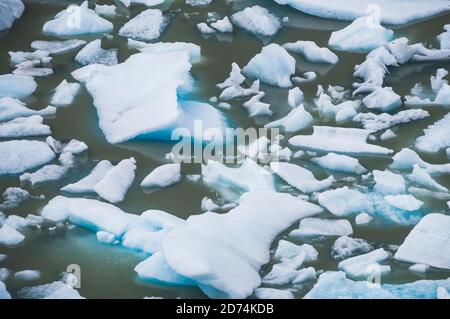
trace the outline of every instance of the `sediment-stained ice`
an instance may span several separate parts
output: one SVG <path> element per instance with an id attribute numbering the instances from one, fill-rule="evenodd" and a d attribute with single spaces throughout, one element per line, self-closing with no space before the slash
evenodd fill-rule
<path id="1" fill-rule="evenodd" d="M 164 16 L 161 10 L 157 9 L 149 9 L 140 13 L 132 19 L 127 22 L 119 31 L 119 35 L 125 37 L 140 41 L 153 41 L 159 38 L 161 34 L 167 26 L 169 22 L 167 17 Z"/>
<path id="2" fill-rule="evenodd" d="M 0 98 L 2 97 L 21 98 L 25 98 L 31 95 L 35 91 L 37 87 L 37 83 L 32 77 L 19 75 L 9 74 L 2 74 L 0 77 Z"/>
<path id="3" fill-rule="evenodd" d="M 332 51 L 325 47 L 319 47 L 315 42 L 311 41 L 297 41 L 283 44 L 282 47 L 289 51 L 299 54 L 304 56 L 305 60 L 315 63 L 323 63 L 334 64 L 338 63 L 339 59 L 337 55 L 332 52 Z"/>
<path id="4" fill-rule="evenodd" d="M 253 6 L 245 8 L 244 10 L 235 13 L 231 16 L 231 20 L 234 24 L 243 29 L 253 34 L 258 37 L 270 37 L 275 35 L 281 27 L 281 24 L 278 18 L 272 14 L 265 8 L 258 5 Z"/>

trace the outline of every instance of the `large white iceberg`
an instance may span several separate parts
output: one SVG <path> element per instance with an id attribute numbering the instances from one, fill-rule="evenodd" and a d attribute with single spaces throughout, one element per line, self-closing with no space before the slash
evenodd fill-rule
<path id="1" fill-rule="evenodd" d="M 20 18 L 25 8 L 24 3 L 20 0 L 5 0 L 0 2 L 0 31 L 10 28 L 13 24 L 16 19 Z"/>

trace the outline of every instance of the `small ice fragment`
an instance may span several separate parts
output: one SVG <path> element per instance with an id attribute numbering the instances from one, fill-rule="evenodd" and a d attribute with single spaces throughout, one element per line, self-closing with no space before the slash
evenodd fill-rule
<path id="1" fill-rule="evenodd" d="M 158 187 L 163 188 L 175 184 L 181 180 L 181 168 L 180 164 L 165 164 L 154 169 L 151 173 L 147 175 L 141 183 L 141 187 Z"/>

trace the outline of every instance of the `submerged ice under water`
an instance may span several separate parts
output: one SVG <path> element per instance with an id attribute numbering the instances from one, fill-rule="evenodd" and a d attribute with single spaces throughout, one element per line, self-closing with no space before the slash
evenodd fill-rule
<path id="1" fill-rule="evenodd" d="M 341 36 L 354 31 L 346 40 L 368 39 L 356 34 L 366 26 L 345 28 L 354 18 L 342 13 L 321 18 L 311 1 L 291 0 L 198 1 L 147 1 L 97 1 L 101 5 L 118 5 L 107 9 L 80 6 L 86 17 L 74 32 L 65 28 L 66 14 L 55 16 L 74 1 L 23 0 L 27 8 L 10 30 L 0 31 L 0 167 L 0 189 L 5 201 L 0 203 L 0 297 L 37 298 L 79 297 L 102 298 L 182 297 L 321 298 L 349 297 L 430 298 L 443 297 L 449 288 L 449 260 L 442 257 L 450 232 L 447 226 L 450 199 L 448 119 L 448 80 L 439 69 L 448 70 L 450 53 L 445 48 L 447 14 L 431 17 L 424 21 L 414 21 L 417 12 L 402 17 L 395 14 L 381 18 L 395 23 L 377 31 L 383 39 L 364 47 L 363 51 L 402 37 L 409 39 L 409 48 L 401 39 L 384 50 L 361 53 L 357 43 L 345 43 L 335 51 L 329 42 L 332 31 Z M 164 142 L 177 125 L 189 126 L 199 116 L 215 127 L 280 127 L 284 137 L 280 145 L 270 144 L 270 152 L 279 152 L 286 163 L 264 167 L 253 162 L 262 155 L 250 151 L 243 167 L 235 168 L 207 162 L 204 167 L 170 164 L 171 143 Z M 367 275 L 366 265 L 376 263 L 382 271 L 382 287 L 374 292 L 359 281 Z M 74 289 L 60 283 L 69 279 L 61 273 L 80 268 L 80 288 Z M 151 9 L 159 23 L 154 29 L 133 18 Z M 42 77 L 4 76 L 15 71 L 39 73 L 50 68 L 54 74 Z M 360 83 L 373 94 L 352 96 L 354 83 Z M 84 59 L 74 59 L 86 43 L 94 43 Z M 429 15 L 446 12 L 444 0 L 432 0 L 438 5 Z M 409 95 L 414 105 L 403 105 L 399 99 Z M 12 50 L 13 57 L 28 60 L 8 64 Z M 203 23 L 211 32 L 199 32 L 198 23 Z M 428 62 L 404 63 L 418 58 L 416 53 Z M 27 54 L 35 49 L 46 51 L 50 54 Z M 159 77 L 145 77 L 158 67 Z M 420 9 L 419 20 L 426 18 L 428 13 Z M 143 106 L 150 121 L 141 118 Z M 234 275 L 220 268 L 228 264 Z M 218 248 L 223 254 L 217 259 L 213 256 Z M 81 67 L 94 61 L 103 65 Z M 149 40 L 166 44 L 145 44 Z M 119 82 L 126 77 L 128 87 Z M 39 140 L 31 143 L 15 139 Z M 360 128 L 373 128 L 373 134 Z M 431 246 L 428 250 L 420 236 Z"/>

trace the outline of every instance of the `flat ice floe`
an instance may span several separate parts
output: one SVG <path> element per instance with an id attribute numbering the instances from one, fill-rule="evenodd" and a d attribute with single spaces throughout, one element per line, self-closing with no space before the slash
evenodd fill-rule
<path id="1" fill-rule="evenodd" d="M 369 210 L 371 206 L 369 199 L 367 195 L 356 190 L 350 189 L 346 186 L 343 187 L 323 192 L 317 195 L 319 204 L 324 207 L 334 215 L 337 216 L 346 216 L 365 211 Z"/>
<path id="2" fill-rule="evenodd" d="M 386 265 L 380 265 L 381 262 L 385 262 L 389 257 L 389 253 L 382 248 L 378 249 L 365 254 L 349 258 L 342 261 L 338 264 L 338 268 L 346 273 L 349 278 L 356 280 L 364 280 L 368 278 L 376 272 L 381 276 L 391 273 L 391 267 Z"/>
<path id="3" fill-rule="evenodd" d="M 37 87 L 37 83 L 32 77 L 19 75 L 8 74 L 0 75 L 0 97 L 25 98 L 31 95 L 35 91 Z"/>
<path id="4" fill-rule="evenodd" d="M 246 66 L 242 70 L 246 76 L 258 79 L 267 84 L 284 88 L 292 87 L 292 85 L 290 78 L 295 72 L 295 67 L 296 61 L 286 50 L 277 44 L 272 43 L 262 48 L 261 52 L 253 57 Z"/>
<path id="5" fill-rule="evenodd" d="M 353 118 L 353 122 L 360 123 L 363 128 L 369 130 L 376 132 L 401 124 L 409 123 L 410 122 L 425 119 L 431 115 L 427 111 L 420 109 L 412 109 L 408 110 L 404 110 L 394 114 L 384 113 L 378 114 L 370 113 L 359 113 Z"/>
<path id="6" fill-rule="evenodd" d="M 402 175 L 394 173 L 388 170 L 381 171 L 379 170 L 375 170 L 371 173 L 373 173 L 373 178 L 375 182 L 374 190 L 382 194 L 395 194 L 404 193 L 406 189 L 405 181 Z"/>
<path id="7" fill-rule="evenodd" d="M 331 152 L 358 155 L 370 154 L 375 155 L 392 154 L 392 150 L 380 146 L 368 144 L 366 141 L 371 131 L 362 129 L 321 126 L 313 126 L 313 134 L 308 136 L 304 135 L 298 135 L 289 139 L 289 143 L 293 146 L 310 150 L 314 150 L 326 152 Z"/>
<path id="8" fill-rule="evenodd" d="M 367 281 L 354 281 L 347 278 L 344 272 L 338 271 L 339 272 L 330 271 L 322 274 L 315 285 L 312 290 L 305 295 L 304 299 L 332 299 L 336 298 L 345 299 L 414 299 L 418 298 L 433 299 L 437 298 L 437 291 L 440 286 L 448 290 L 450 287 L 450 279 L 442 280 L 422 280 L 405 284 L 381 284 L 381 286 L 368 285 Z"/>
<path id="9" fill-rule="evenodd" d="M 220 95 L 218 99 L 225 101 L 230 100 L 236 98 L 247 97 L 259 93 L 259 80 L 255 80 L 252 85 L 248 88 L 241 87 L 246 79 L 244 75 L 242 75 L 240 67 L 237 63 L 233 62 L 231 66 L 231 70 L 228 78 L 223 82 L 216 85 L 219 89 L 223 90 Z"/>
<path id="10" fill-rule="evenodd" d="M 450 217 L 442 214 L 433 213 L 422 218 L 421 220 L 408 235 L 403 243 L 396 252 L 394 258 L 401 261 L 424 264 L 434 267 L 444 269 L 450 269 L 450 234 L 448 230 L 450 226 Z"/>
<path id="11" fill-rule="evenodd" d="M 353 230 L 351 225 L 349 221 L 344 219 L 329 219 L 310 217 L 301 220 L 300 223 L 299 228 L 294 230 L 289 233 L 289 236 L 294 239 L 302 240 L 319 239 L 325 238 L 331 236 L 347 236 L 352 234 Z"/>
<path id="12" fill-rule="evenodd" d="M 249 296 L 261 283 L 259 272 L 260 267 L 268 262 L 270 257 L 270 245 L 277 234 L 298 220 L 321 212 L 320 207 L 306 202 L 287 194 L 267 192 L 246 193 L 241 198 L 238 206 L 226 214 L 206 213 L 189 217 L 185 225 L 174 229 L 167 234 L 163 240 L 162 251 L 167 262 L 172 269 L 181 275 L 194 280 L 199 286 L 202 291 L 212 298 L 244 298 Z M 220 256 L 215 252 L 221 251 Z"/>
<path id="13" fill-rule="evenodd" d="M 181 180 L 181 168 L 180 164 L 165 164 L 154 169 L 151 173 L 147 175 L 141 183 L 141 187 L 166 187 L 176 183 Z"/>
<path id="14" fill-rule="evenodd" d="M 0 175 L 18 174 L 45 164 L 51 161 L 55 158 L 55 154 L 45 142 L 24 140 L 19 140 L 15 141 L 10 141 L 0 142 L 0 152 L 1 156 L 0 167 Z"/>
<path id="15" fill-rule="evenodd" d="M 245 8 L 244 10 L 235 13 L 231 16 L 231 20 L 234 24 L 247 31 L 252 33 L 258 37 L 270 37 L 275 35 L 281 27 L 281 24 L 278 18 L 272 14 L 265 8 L 258 5 L 253 6 Z"/>
<path id="16" fill-rule="evenodd" d="M 16 19 L 20 18 L 25 8 L 24 3 L 20 0 L 5 0 L 0 3 L 0 31 L 11 28 L 13 24 Z"/>
<path id="17" fill-rule="evenodd" d="M 394 35 L 393 31 L 385 28 L 371 17 L 369 16 L 364 16 L 356 19 L 349 25 L 343 29 L 332 33 L 328 43 L 328 45 L 332 48 L 343 51 L 358 52 L 367 52 L 383 45 L 392 40 Z"/>
<path id="18" fill-rule="evenodd" d="M 113 167 L 110 161 L 101 160 L 88 175 L 80 180 L 74 183 L 64 186 L 61 190 L 66 192 L 73 193 L 91 193 L 95 192 L 94 187 L 97 183 L 101 181 L 105 176 Z"/>
<path id="19" fill-rule="evenodd" d="M 256 298 L 261 299 L 294 299 L 294 295 L 288 290 L 283 290 L 271 288 L 259 288 L 255 290 L 254 294 Z"/>
<path id="20" fill-rule="evenodd" d="M 431 125 L 424 130 L 424 135 L 417 138 L 415 144 L 415 148 L 421 152 L 430 153 L 436 153 L 446 148 L 450 147 L 450 139 L 448 138 L 450 133 L 450 114 L 446 114 L 442 119 Z"/>
<path id="21" fill-rule="evenodd" d="M 327 155 L 320 157 L 311 159 L 312 162 L 320 166 L 325 169 L 341 172 L 354 174 L 361 175 L 367 173 L 367 169 L 362 166 L 357 159 L 346 155 L 342 155 L 333 153 L 328 153 Z"/>
<path id="22" fill-rule="evenodd" d="M 444 28 L 445 32 L 442 33 L 437 36 L 437 38 L 440 43 L 440 49 L 450 49 L 450 24 L 448 24 L 444 26 Z"/>
<path id="23" fill-rule="evenodd" d="M 281 46 L 289 51 L 299 54 L 303 55 L 307 61 L 315 63 L 323 63 L 334 64 L 338 63 L 339 59 L 337 55 L 332 52 L 332 51 L 325 47 L 319 47 L 315 42 L 311 41 L 298 41 L 296 42 L 286 43 Z"/>
<path id="24" fill-rule="evenodd" d="M 195 63 L 200 61 L 201 57 L 201 49 L 199 45 L 193 43 L 183 42 L 167 42 L 147 43 L 129 39 L 128 42 L 128 46 L 132 48 L 137 48 L 140 52 L 152 54 L 152 53 L 157 54 L 180 52 L 185 52 L 186 50 L 189 54 L 190 60 L 191 63 Z"/>
<path id="25" fill-rule="evenodd" d="M 78 53 L 75 57 L 75 61 L 81 65 L 98 64 L 109 65 L 107 66 L 118 64 L 117 54 L 118 50 L 116 49 L 101 49 L 101 40 L 97 39 L 89 43 L 82 49 Z"/>
<path id="26" fill-rule="evenodd" d="M 167 17 L 164 16 L 161 10 L 157 9 L 149 9 L 140 13 L 135 17 L 127 22 L 119 31 L 119 35 L 125 37 L 140 41 L 153 41 L 159 38 L 161 34 L 164 30 L 169 22 Z"/>
<path id="27" fill-rule="evenodd" d="M 303 104 L 296 107 L 292 110 L 285 116 L 280 119 L 274 121 L 266 124 L 263 126 L 269 128 L 278 127 L 282 128 L 285 132 L 290 133 L 298 131 L 304 129 L 308 127 L 312 124 L 313 120 L 312 116 L 309 112 L 305 110 Z"/>
<path id="28" fill-rule="evenodd" d="M 70 168 L 74 167 L 74 159 L 72 154 L 68 152 L 61 154 L 59 158 L 59 165 L 53 164 L 46 165 L 42 167 L 34 172 L 30 173 L 27 172 L 19 176 L 20 182 L 30 182 L 31 186 L 48 182 L 60 180 L 62 178 L 66 175 Z"/>
<path id="29" fill-rule="evenodd" d="M 31 42 L 31 47 L 36 50 L 40 50 L 56 55 L 63 54 L 74 51 L 85 45 L 87 41 L 75 39 L 69 39 L 71 40 L 59 41 L 50 41 L 38 40 Z"/>
<path id="30" fill-rule="evenodd" d="M 398 170 L 412 170 L 416 164 L 417 165 L 426 170 L 430 174 L 436 175 L 443 174 L 450 174 L 450 163 L 440 164 L 431 164 L 422 160 L 416 152 L 412 150 L 407 148 L 403 148 L 397 153 L 392 157 L 393 161 L 390 165 L 390 169 L 391 168 Z"/>
<path id="31" fill-rule="evenodd" d="M 365 0 L 358 1 L 344 0 L 325 0 L 321 1 L 309 0 L 274 0 L 279 4 L 284 5 L 288 5 L 298 10 L 308 14 L 325 18 L 352 21 L 359 17 L 365 16 L 369 13 L 368 9 L 373 9 L 375 5 L 379 8 L 381 23 L 396 25 L 405 24 L 421 20 L 446 12 L 450 11 L 450 6 L 448 1 L 440 0 L 435 0 L 423 2 L 419 2 L 415 0 Z"/>
<path id="32" fill-rule="evenodd" d="M 76 83 L 70 83 L 66 81 L 68 80 L 63 80 L 55 89 L 55 91 L 51 99 L 51 105 L 58 107 L 61 107 L 68 106 L 73 103 L 74 100 L 81 87 L 80 84 Z"/>
<path id="33" fill-rule="evenodd" d="M 25 237 L 13 227 L 9 225 L 5 224 L 0 229 L 0 245 L 9 246 L 14 246 L 18 245 L 24 241 Z"/>
<path id="34" fill-rule="evenodd" d="M 42 116 L 38 115 L 34 115 L 29 117 L 20 117 L 4 123 L 0 123 L 0 138 L 16 138 L 23 137 L 40 136 L 47 135 L 51 134 L 50 126 L 43 124 L 43 120 Z"/>
<path id="35" fill-rule="evenodd" d="M 25 299 L 84 299 L 79 293 L 79 292 L 65 283 L 61 281 L 56 281 L 51 283 L 43 285 L 28 287 L 23 288 L 18 291 L 18 297 Z"/>

